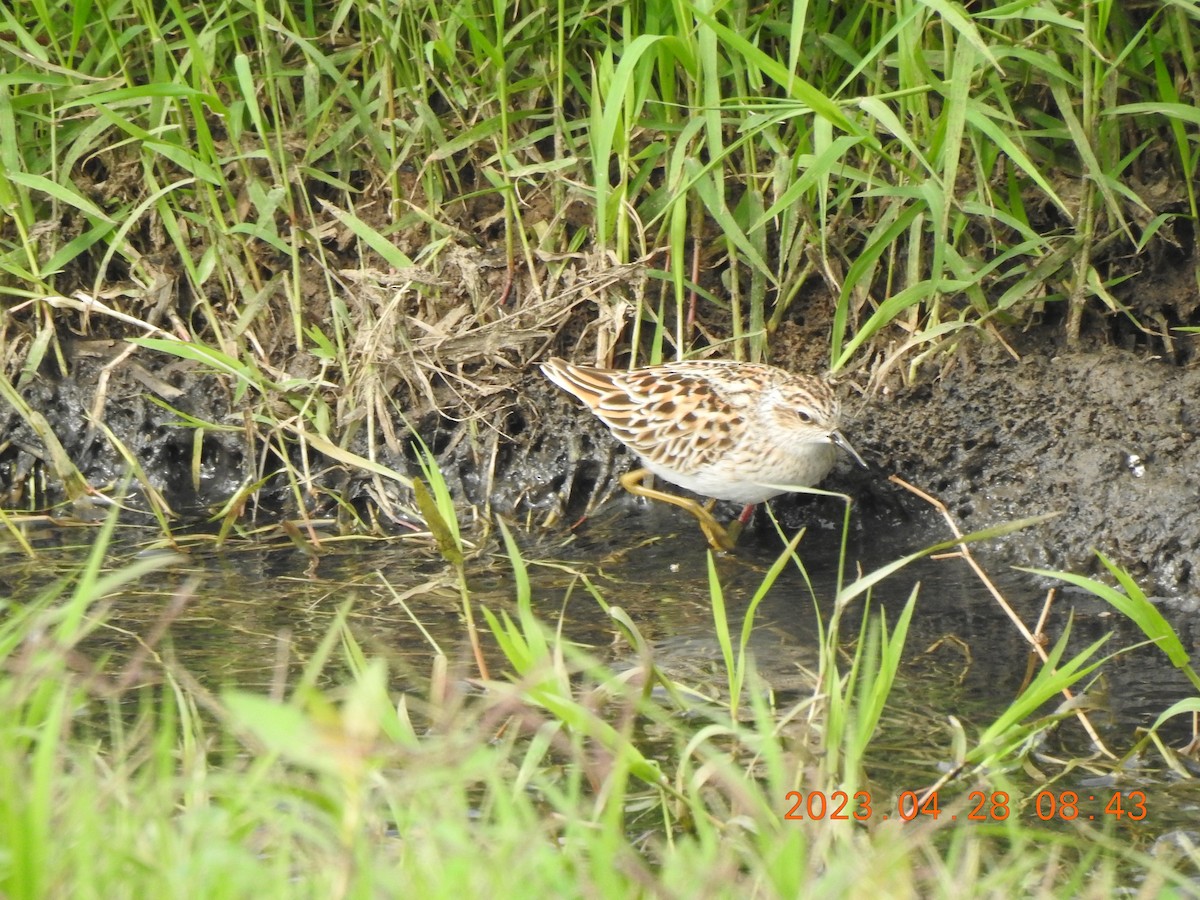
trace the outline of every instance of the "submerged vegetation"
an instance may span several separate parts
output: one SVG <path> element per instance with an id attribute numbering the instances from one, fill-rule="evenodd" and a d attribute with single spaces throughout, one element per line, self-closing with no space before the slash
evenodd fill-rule
<path id="1" fill-rule="evenodd" d="M 531 362 L 550 350 L 637 363 L 708 351 L 821 365 L 873 386 L 907 378 L 962 340 L 1044 321 L 1068 344 L 1102 329 L 1184 361 L 1176 327 L 1195 325 L 1200 9 L 1193 3 L 614 4 L 254 3 L 25 2 L 0 6 L 0 512 L 7 549 L 37 558 L 28 522 L 66 498 L 80 518 L 111 506 L 83 570 L 32 597 L 0 592 L 0 894 L 7 896 L 340 896 L 396 893 L 520 895 L 1077 895 L 1194 890 L 1199 857 L 1183 831 L 1149 845 L 1144 793 L 1120 782 L 1120 766 L 1151 750 L 1181 778 L 1191 771 L 1152 729 L 1122 760 L 1094 762 L 1108 800 L 1087 823 L 1056 780 L 1080 760 L 1024 771 L 1039 735 L 1085 709 L 1045 705 L 1096 670 L 1104 647 L 1055 645 L 1017 699 L 976 732 L 952 718 L 939 752 L 945 775 L 898 798 L 871 779 L 914 601 L 892 622 L 870 603 L 872 587 L 911 559 L 839 581 L 832 597 L 813 596 L 821 636 L 809 694 L 779 699 L 758 677 L 747 644 L 756 604 L 788 566 L 805 570 L 790 536 L 742 622 L 729 622 L 719 573 L 708 557 L 724 688 L 710 693 L 666 676 L 636 622 L 581 573 L 577 578 L 634 664 L 618 671 L 539 617 L 518 540 L 498 526 L 514 588 L 510 606 L 480 605 L 471 566 L 492 549 L 494 469 Z M 195 587 L 181 577 L 175 605 L 119 668 L 87 642 L 105 624 L 112 595 L 172 566 L 170 556 L 143 556 L 108 570 L 117 502 L 148 516 L 169 547 L 184 513 L 207 515 L 220 541 L 282 519 L 285 537 L 315 557 L 329 533 L 412 531 L 448 564 L 477 676 L 456 678 L 439 647 L 421 689 L 396 696 L 387 663 L 365 651 L 342 613 L 302 672 L 268 695 L 200 683 L 172 657 L 164 635 Z M 1197 684 L 1184 645 L 1127 574 L 1101 559 L 1121 590 L 1068 573 L 1048 573 L 1105 598 Z M 1182 269 L 1190 293 L 1145 295 L 1140 265 Z M 438 466 L 462 446 L 478 490 L 469 507 Z M 845 633 L 842 613 L 862 604 L 861 629 Z M 1159 719 L 1198 711 L 1185 699 Z"/>

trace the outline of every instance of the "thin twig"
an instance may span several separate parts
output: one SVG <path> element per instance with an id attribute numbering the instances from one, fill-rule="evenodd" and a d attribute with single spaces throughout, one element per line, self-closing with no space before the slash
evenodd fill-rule
<path id="1" fill-rule="evenodd" d="M 1025 625 L 975 559 L 966 543 L 958 545 L 963 558 L 987 588 L 993 597 L 1045 664 L 1049 658 L 1043 644 Z M 962 533 L 945 505 L 939 500 L 893 474 L 889 480 L 924 500 L 940 512 L 956 538 L 963 538 Z M 1090 722 L 1083 710 L 1075 708 L 1074 712 L 1098 751 L 1116 761 L 1118 757 L 1107 748 Z M 1074 695 L 1067 687 L 1062 692 L 1069 702 L 1074 700 Z M 1039 621 L 1038 630 L 1040 634 L 1045 615 L 1043 611 L 1043 618 Z"/>

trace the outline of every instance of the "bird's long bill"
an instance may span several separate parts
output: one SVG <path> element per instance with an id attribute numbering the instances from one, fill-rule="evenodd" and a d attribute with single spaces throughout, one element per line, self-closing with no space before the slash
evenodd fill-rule
<path id="1" fill-rule="evenodd" d="M 839 431 L 835 430 L 830 433 L 830 439 L 834 444 L 842 449 L 852 456 L 857 463 L 864 468 L 869 468 L 867 464 L 861 456 L 843 435 Z"/>

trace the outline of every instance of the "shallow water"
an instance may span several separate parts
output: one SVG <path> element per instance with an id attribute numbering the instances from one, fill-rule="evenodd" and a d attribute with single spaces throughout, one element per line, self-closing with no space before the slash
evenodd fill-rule
<path id="1" fill-rule="evenodd" d="M 175 593 L 191 582 L 196 590 L 170 625 L 168 643 L 173 658 L 208 688 L 276 689 L 305 664 L 344 604 L 351 603 L 350 625 L 363 646 L 391 660 L 396 690 L 420 690 L 431 669 L 434 641 L 464 678 L 474 674 L 457 585 L 446 566 L 423 545 L 402 541 L 329 541 L 313 560 L 287 542 L 238 545 L 220 552 L 197 542 L 177 565 L 116 599 L 109 621 L 86 644 L 91 654 L 109 654 L 114 669 L 153 631 Z M 706 546 L 691 522 L 677 510 L 615 502 L 576 533 L 515 533 L 530 568 L 535 609 L 548 624 L 562 620 L 563 634 L 618 670 L 634 663 L 634 654 L 580 579 L 586 576 L 609 604 L 621 606 L 654 649 L 654 661 L 676 680 L 716 697 L 724 691 L 723 661 L 714 626 Z M 893 623 L 916 584 L 920 591 L 891 710 L 867 766 L 881 793 L 918 790 L 936 780 L 952 758 L 951 717 L 961 722 L 969 738 L 979 734 L 1020 689 L 1027 667 L 1027 646 L 986 589 L 960 559 L 920 560 L 877 585 L 869 602 Z M 808 696 L 821 621 L 828 621 L 837 580 L 838 529 L 827 524 L 809 529 L 797 549 L 813 588 L 789 565 L 756 610 L 750 648 L 759 671 L 782 705 Z M 1090 717 L 1114 751 L 1122 753 L 1164 708 L 1189 694 L 1189 684 L 1152 648 L 1140 648 L 1107 663 L 1090 693 L 1098 705 Z M 1054 783 L 1053 790 L 1107 797 L 1114 790 L 1144 790 L 1150 816 L 1132 827 L 1139 842 L 1191 824 L 1200 805 L 1200 788 L 1171 776 L 1153 754 L 1143 770 L 1123 772 L 1120 782 L 1082 769 Z M 782 547 L 768 523 L 760 523 L 732 555 L 715 559 L 735 640 L 752 598 Z M 1045 628 L 1053 642 L 1071 620 L 1072 648 L 1078 649 L 1114 629 L 1109 651 L 1139 642 L 1139 634 L 1089 595 L 1074 593 L 1059 599 Z M 11 554 L 0 577 L 14 599 L 26 598 L 83 558 L 91 532 L 77 528 L 64 535 L 58 548 L 44 547 L 35 566 Z M 932 522 L 867 536 L 862 528 L 852 531 L 847 557 L 866 572 L 943 537 Z M 474 601 L 495 611 L 513 608 L 515 592 L 508 560 L 494 551 L 472 559 L 467 578 Z M 1071 719 L 1051 733 L 1036 756 L 1050 775 L 1062 769 L 1051 758 L 1079 758 L 1091 752 L 1084 733 Z M 997 573 L 1007 599 L 1031 624 L 1044 601 L 1042 589 L 1005 573 Z M 865 601 L 851 604 L 841 627 L 848 641 L 857 635 Z M 1175 747 L 1188 739 L 1182 718 L 1164 733 Z M 1027 772 L 1017 776 L 1024 791 L 1038 788 Z M 503 673 L 503 661 L 492 655 L 493 678 Z M 113 565 L 137 550 L 116 548 Z"/>

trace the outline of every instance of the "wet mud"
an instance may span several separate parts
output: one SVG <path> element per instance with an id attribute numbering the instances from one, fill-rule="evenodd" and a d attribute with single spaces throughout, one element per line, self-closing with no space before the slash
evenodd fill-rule
<path id="1" fill-rule="evenodd" d="M 858 396 L 847 383 L 848 434 L 873 467 L 866 473 L 844 461 L 824 486 L 855 497 L 855 527 L 871 534 L 903 530 L 917 541 L 947 538 L 943 521 L 924 503 L 886 480 L 893 473 L 942 500 L 965 532 L 1021 518 L 1056 512 L 1053 519 L 989 543 L 981 552 L 994 563 L 1098 572 L 1094 549 L 1129 568 L 1148 590 L 1193 608 L 1200 605 L 1197 572 L 1200 567 L 1200 371 L 1109 347 L 1073 353 L 1033 347 L 1014 358 L 999 347 L 980 344 L 961 351 L 957 370 L 944 377 L 929 377 L 910 387 Z M 242 412 L 226 384 L 194 364 L 173 360 L 150 372 L 146 356 L 110 368 L 102 416 L 110 435 L 92 425 L 99 373 L 119 352 L 115 343 L 76 344 L 73 379 L 37 379 L 25 393 L 30 404 L 43 412 L 91 485 L 101 488 L 119 483 L 128 465 L 117 443 L 136 456 L 148 479 L 182 518 L 199 518 L 221 507 L 263 467 L 259 456 L 279 452 L 268 442 L 248 448 Z M 538 528 L 564 529 L 602 504 L 631 504 L 615 480 L 636 462 L 592 416 L 542 378 L 533 364 L 512 372 L 495 416 L 469 430 L 461 422 L 429 412 L 415 421 L 416 432 L 432 447 L 455 494 L 484 515 L 501 514 Z M 348 467 L 310 466 L 317 473 L 305 493 L 308 515 L 334 514 L 337 497 L 365 508 L 373 503 L 378 482 Z M 0 424 L 7 439 L 4 487 L 18 503 L 43 455 L 37 440 L 8 406 Z M 842 513 L 836 501 L 802 496 L 774 500 L 774 509 L 785 527 L 838 525 Z M 295 492 L 279 478 L 255 497 L 259 515 L 295 515 Z M 399 453 L 373 448 L 379 462 L 413 474 L 415 454 L 400 424 Z M 166 392 L 176 410 L 220 426 L 197 435 L 175 413 L 149 400 Z M 374 521 L 383 528 L 404 526 L 405 496 L 397 488 L 394 521 Z M 773 540 L 770 526 L 761 522 L 746 540 Z M 373 452 L 362 435 L 349 448 L 363 456 Z"/>
<path id="2" fill-rule="evenodd" d="M 153 490 L 181 522 L 210 522 L 234 498 L 232 514 L 268 524 L 282 517 L 330 517 L 346 529 L 386 533 L 419 525 L 410 491 L 302 439 L 314 429 L 297 411 L 313 400 L 327 405 L 328 442 L 410 476 L 419 473 L 415 436 L 431 449 L 470 519 L 503 515 L 533 529 L 565 529 L 604 503 L 631 504 L 615 480 L 636 463 L 597 420 L 539 374 L 536 363 L 553 355 L 590 362 L 620 339 L 636 298 L 649 290 L 642 267 L 564 268 L 538 293 L 510 280 L 490 253 L 449 250 L 435 299 L 401 291 L 388 279 L 358 282 L 346 298 L 360 327 L 346 367 L 369 374 L 342 388 L 328 386 L 312 354 L 283 354 L 287 334 L 274 335 L 274 364 L 298 385 L 288 397 L 263 397 L 193 361 L 128 345 L 106 320 L 94 320 L 90 339 L 61 313 L 61 356 L 49 354 L 36 372 L 12 371 L 24 402 L 43 416 L 88 484 L 101 493 L 115 493 L 135 459 L 142 472 L 130 484 L 129 508 L 148 512 Z M 998 562 L 1096 573 L 1094 547 L 1130 569 L 1148 590 L 1200 608 L 1200 368 L 1195 367 L 1197 336 L 1170 327 L 1192 321 L 1199 306 L 1194 253 L 1150 263 L 1120 288 L 1131 315 L 1090 315 L 1080 350 L 1064 351 L 1061 311 L 1018 331 L 963 330 L 953 351 L 932 357 L 908 380 L 898 375 L 910 359 L 890 353 L 884 335 L 842 379 L 847 436 L 873 465 L 866 473 L 844 461 L 824 486 L 855 497 L 856 527 L 872 535 L 900 530 L 919 540 L 947 538 L 944 522 L 925 504 L 887 481 L 894 474 L 939 498 L 966 532 L 1049 512 L 1057 517 L 988 544 L 984 551 Z M 21 411 L 0 402 L 0 500 L 7 508 L 47 509 L 64 499 L 49 450 Z M 795 372 L 821 372 L 832 322 L 833 299 L 818 289 L 797 302 L 770 337 L 772 362 Z M 837 502 L 805 496 L 777 498 L 773 507 L 785 526 L 837 524 L 842 516 Z M 720 341 L 729 330 L 715 306 L 696 333 Z M 328 302 L 321 271 L 304 275 L 315 312 Z M 747 539 L 774 539 L 762 515 Z M 65 515 L 104 515 L 85 500 Z M 1157 324 L 1153 334 L 1130 322 Z"/>
<path id="3" fill-rule="evenodd" d="M 1192 609 L 1200 607 L 1200 440 L 1200 372 L 1115 348 L 1063 353 L 1039 349 L 1023 354 L 1019 362 L 994 348 L 967 373 L 928 382 L 864 406 L 854 431 L 856 439 L 872 451 L 882 470 L 895 473 L 939 497 L 966 532 L 1025 517 L 1053 513 L 1056 517 L 988 544 L 982 552 L 1001 562 L 1090 573 L 1101 572 L 1094 549 L 1129 569 L 1149 593 L 1167 594 Z"/>

